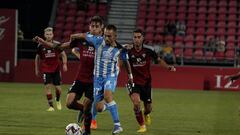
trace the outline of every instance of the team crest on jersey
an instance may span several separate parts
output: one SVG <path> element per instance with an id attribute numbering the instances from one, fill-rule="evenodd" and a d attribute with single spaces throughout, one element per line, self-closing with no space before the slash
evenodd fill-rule
<path id="1" fill-rule="evenodd" d="M 88 51 L 94 51 L 94 47 L 90 46 L 88 47 Z"/>
<path id="2" fill-rule="evenodd" d="M 143 55 L 142 53 L 143 58 L 147 57 L 146 56 L 145 52 Z"/>
<path id="3" fill-rule="evenodd" d="M 135 55 L 131 55 L 131 58 L 135 58 Z"/>
<path id="4" fill-rule="evenodd" d="M 47 50 L 47 53 L 51 53 L 51 50 Z"/>
<path id="5" fill-rule="evenodd" d="M 143 60 L 140 58 L 135 59 L 138 61 L 136 62 L 141 62 Z"/>

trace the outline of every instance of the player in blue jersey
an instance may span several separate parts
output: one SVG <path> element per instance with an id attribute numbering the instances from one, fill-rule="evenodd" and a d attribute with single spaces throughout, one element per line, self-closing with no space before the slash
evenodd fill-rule
<path id="1" fill-rule="evenodd" d="M 112 132 L 113 134 L 117 134 L 123 131 L 122 127 L 121 126 L 118 114 L 118 111 L 116 103 L 113 98 L 113 94 L 115 90 L 117 83 L 117 79 L 119 72 L 119 62 L 123 62 L 126 68 L 129 75 L 129 82 L 133 84 L 133 78 L 128 60 L 127 50 L 124 49 L 121 45 L 116 42 L 117 33 L 117 28 L 113 25 L 107 25 L 104 30 L 104 37 L 95 36 L 93 35 L 87 35 L 83 33 L 81 34 L 74 34 L 71 36 L 71 40 L 84 38 L 85 39 L 89 42 L 93 43 L 94 46 L 96 51 L 94 69 L 94 99 L 96 102 L 96 108 L 98 112 L 101 112 L 105 110 L 109 110 L 111 114 L 114 124 L 114 128 Z"/>

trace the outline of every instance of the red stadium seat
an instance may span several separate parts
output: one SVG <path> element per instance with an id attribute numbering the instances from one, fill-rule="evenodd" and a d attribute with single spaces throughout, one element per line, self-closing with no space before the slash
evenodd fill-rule
<path id="1" fill-rule="evenodd" d="M 227 20 L 230 21 L 236 21 L 237 20 L 236 15 L 237 14 L 231 14 L 229 15 Z"/>
<path id="2" fill-rule="evenodd" d="M 187 5 L 187 1 L 185 0 L 179 0 L 178 5 L 180 7 L 185 7 Z"/>
<path id="3" fill-rule="evenodd" d="M 193 35 L 189 35 L 185 36 L 185 37 L 184 41 L 187 42 L 191 41 L 192 43 L 194 40 L 194 39 Z"/>
<path id="4" fill-rule="evenodd" d="M 195 20 L 188 20 L 187 24 L 187 28 L 193 28 L 197 25 L 196 24 Z"/>
<path id="5" fill-rule="evenodd" d="M 205 20 L 199 20 L 197 23 L 197 27 L 200 28 L 205 28 L 206 25 Z"/>
<path id="6" fill-rule="evenodd" d="M 188 10 L 188 13 L 197 13 L 197 9 L 196 6 L 190 6 Z M 190 0 L 190 2 L 191 2 L 191 1 Z"/>
<path id="7" fill-rule="evenodd" d="M 211 21 L 215 21 L 216 19 L 216 14 L 214 13 L 210 13 L 212 14 L 208 14 L 207 20 L 209 21 L 207 22 Z"/>
<path id="8" fill-rule="evenodd" d="M 180 40 L 180 42 L 184 41 L 184 37 L 182 36 L 180 36 L 176 35 L 175 38 L 175 42 L 179 42 Z"/>
<path id="9" fill-rule="evenodd" d="M 70 16 L 66 18 L 66 23 L 74 23 L 75 19 L 73 16 Z"/>
<path id="10" fill-rule="evenodd" d="M 196 20 L 197 16 L 196 17 L 196 13 L 189 13 L 187 17 L 188 22 L 189 21 L 192 20 Z"/>
<path id="11" fill-rule="evenodd" d="M 228 28 L 236 28 L 236 22 L 234 20 L 233 22 L 229 22 L 228 24 Z"/>
<path id="12" fill-rule="evenodd" d="M 201 0 L 200 2 L 199 0 L 198 6 L 201 7 L 207 7 L 208 6 L 207 1 L 208 0 Z"/>
<path id="13" fill-rule="evenodd" d="M 232 8 L 236 8 L 237 6 L 237 1 L 233 0 L 230 0 L 229 3 L 229 8 L 231 9 Z"/>
<path id="14" fill-rule="evenodd" d="M 153 19 L 148 19 L 146 24 L 148 25 L 146 26 L 154 26 L 155 24 L 155 20 Z"/>
<path id="15" fill-rule="evenodd" d="M 168 3 L 169 6 L 175 6 L 176 8 L 177 4 L 177 0 L 170 0 Z"/>
<path id="16" fill-rule="evenodd" d="M 184 58 L 187 59 L 192 59 L 193 53 L 193 49 L 188 48 L 187 50 L 186 48 L 183 54 Z"/>
<path id="17" fill-rule="evenodd" d="M 206 7 L 200 7 L 198 10 L 199 15 L 200 14 L 204 14 L 208 12 L 207 11 Z"/>
<path id="18" fill-rule="evenodd" d="M 227 8 L 225 7 L 220 7 L 218 10 L 218 14 L 226 14 L 227 12 Z"/>
<path id="19" fill-rule="evenodd" d="M 196 7 L 197 5 L 197 0 L 190 0 L 188 4 L 189 7 Z"/>
<path id="20" fill-rule="evenodd" d="M 208 21 L 208 25 L 207 23 L 208 28 L 215 28 L 216 23 L 214 22 L 216 21 Z"/>
<path id="21" fill-rule="evenodd" d="M 197 35 L 196 40 L 196 42 L 204 42 L 205 40 L 203 35 Z"/>
<path id="22" fill-rule="evenodd" d="M 205 59 L 209 61 L 211 61 L 213 58 L 214 53 L 210 51 L 206 51 L 208 52 L 205 52 Z"/>
<path id="23" fill-rule="evenodd" d="M 154 38 L 153 33 L 147 33 L 145 36 L 145 41 L 149 42 L 153 42 Z"/>
<path id="24" fill-rule="evenodd" d="M 225 59 L 225 55 L 224 52 L 215 52 L 214 56 L 216 60 L 224 60 Z"/>
<path id="25" fill-rule="evenodd" d="M 210 0 L 208 5 L 212 7 L 217 7 L 217 2 L 218 4 L 217 0 Z"/>
<path id="26" fill-rule="evenodd" d="M 235 36 L 236 33 L 235 28 L 229 28 L 227 32 L 227 35 L 230 36 Z"/>
<path id="27" fill-rule="evenodd" d="M 176 6 L 171 6 L 167 8 L 167 12 L 170 13 L 176 13 L 177 11 L 177 10 Z"/>
<path id="28" fill-rule="evenodd" d="M 162 35 L 158 34 L 154 37 L 154 41 L 157 43 L 162 43 L 164 39 Z"/>
<path id="29" fill-rule="evenodd" d="M 183 53 L 183 48 L 176 48 L 174 51 L 174 53 L 177 58 L 182 57 Z"/>
<path id="30" fill-rule="evenodd" d="M 202 49 L 199 49 L 195 50 L 194 54 L 194 58 L 197 60 L 201 60 L 204 59 L 203 54 L 203 50 Z"/>
<path id="31" fill-rule="evenodd" d="M 218 28 L 225 28 L 226 26 L 226 25 L 225 21 L 219 21 L 217 25 Z"/>
<path id="32" fill-rule="evenodd" d="M 186 11 L 186 7 L 184 6 L 180 6 L 177 10 L 178 13 L 184 13 L 185 15 Z"/>
<path id="33" fill-rule="evenodd" d="M 231 14 L 236 14 L 237 13 L 237 9 L 234 7 L 231 8 L 230 7 L 228 13 Z"/>
<path id="34" fill-rule="evenodd" d="M 196 32 L 198 35 L 204 35 L 205 33 L 205 28 L 199 27 Z"/>
<path id="35" fill-rule="evenodd" d="M 162 20 L 159 19 L 156 24 L 158 28 L 159 27 L 164 27 L 165 23 L 165 22 L 166 21 Z"/>
<path id="36" fill-rule="evenodd" d="M 217 11 L 216 7 L 210 7 L 208 11 L 208 14 L 216 14 L 217 12 Z"/>
<path id="37" fill-rule="evenodd" d="M 207 19 L 206 14 L 199 14 L 197 17 L 198 20 L 201 21 L 205 21 Z"/>
<path id="38" fill-rule="evenodd" d="M 216 34 L 215 29 L 216 28 L 208 28 L 207 32 L 206 30 L 206 35 L 209 36 L 214 36 Z"/>
<path id="39" fill-rule="evenodd" d="M 233 50 L 227 50 L 225 54 L 225 58 L 228 60 L 234 60 L 235 58 L 235 51 Z"/>
<path id="40" fill-rule="evenodd" d="M 227 7 L 227 1 L 223 0 L 221 0 L 220 2 L 219 0 L 218 6 L 221 7 Z"/>

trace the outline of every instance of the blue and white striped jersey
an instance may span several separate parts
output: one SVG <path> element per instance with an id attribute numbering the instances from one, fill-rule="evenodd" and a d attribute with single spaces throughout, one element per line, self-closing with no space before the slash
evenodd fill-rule
<path id="1" fill-rule="evenodd" d="M 111 45 L 106 44 L 104 38 L 100 36 L 94 36 L 90 34 L 88 34 L 86 39 L 87 39 L 88 42 L 92 42 L 94 46 L 96 51 L 95 55 L 94 72 L 94 76 L 97 77 L 101 77 L 105 78 L 110 77 L 117 77 L 119 72 L 119 65 L 118 67 L 119 58 L 124 61 L 125 61 L 128 59 L 127 50 L 123 48 L 118 42 L 116 47 L 109 46 Z"/>

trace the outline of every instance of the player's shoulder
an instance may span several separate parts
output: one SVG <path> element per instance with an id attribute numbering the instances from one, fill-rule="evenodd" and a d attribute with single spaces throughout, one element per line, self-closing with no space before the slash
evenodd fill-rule
<path id="1" fill-rule="evenodd" d="M 154 47 L 153 47 L 149 45 L 143 44 L 143 49 L 150 51 L 154 51 Z"/>

